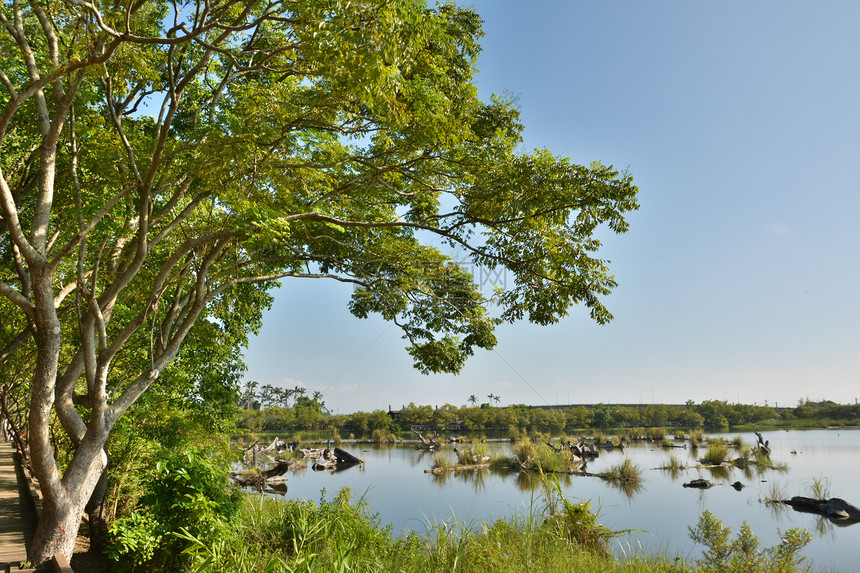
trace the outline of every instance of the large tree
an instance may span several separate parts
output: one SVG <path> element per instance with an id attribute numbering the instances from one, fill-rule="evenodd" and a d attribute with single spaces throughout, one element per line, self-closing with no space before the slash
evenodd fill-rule
<path id="1" fill-rule="evenodd" d="M 199 321 L 240 340 L 270 287 L 287 278 L 330 279 L 355 284 L 350 309 L 359 318 L 375 312 L 400 326 L 416 365 L 423 372 L 458 371 L 476 348 L 493 348 L 496 324 L 524 319 L 543 325 L 559 320 L 573 304 L 584 304 L 600 324 L 612 318 L 599 299 L 615 286 L 594 234 L 599 225 L 624 233 L 626 212 L 638 207 L 631 177 L 597 163 L 582 167 L 544 151 L 518 152 L 521 129 L 515 108 L 503 97 L 481 102 L 472 81 L 481 30 L 476 14 L 449 4 L 428 9 L 422 0 L 176 1 L 10 1 L 0 5 L 0 85 L 0 212 L 3 232 L 0 236 L 0 361 L 26 365 L 30 389 L 28 435 L 31 465 L 43 491 L 45 511 L 34 540 L 33 558 L 40 562 L 55 554 L 70 555 L 81 514 L 105 466 L 104 444 L 117 421 L 161 377 Z M 510 287 L 495 294 L 496 316 L 464 263 L 508 272 Z M 49 428 L 55 415 L 74 450 L 66 465 L 54 458 Z M 465 253 L 464 261 L 445 254 L 447 248 Z"/>

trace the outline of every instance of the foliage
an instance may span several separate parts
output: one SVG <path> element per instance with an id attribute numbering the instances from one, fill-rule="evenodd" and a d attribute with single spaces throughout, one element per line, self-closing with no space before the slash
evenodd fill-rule
<path id="1" fill-rule="evenodd" d="M 723 444 L 716 443 L 709 445 L 707 451 L 701 461 L 706 464 L 713 465 L 719 465 L 724 463 L 728 459 L 729 453 L 728 447 Z"/>
<path id="2" fill-rule="evenodd" d="M 578 548 L 601 555 L 608 556 L 608 542 L 611 538 L 616 537 L 618 533 L 603 525 L 598 523 L 596 514 L 591 511 L 590 501 L 579 503 L 572 503 L 566 499 L 562 499 L 564 509 L 562 513 L 550 517 L 546 522 L 546 526 L 555 529 L 555 533 L 561 536 Z"/>
<path id="3" fill-rule="evenodd" d="M 478 98 L 474 77 L 482 31 L 477 13 L 448 3 L 431 7 L 419 0 L 265 2 L 148 1 L 116 6 L 95 2 L 37 1 L 2 4 L 0 94 L 0 313 L 0 365 L 10 363 L 30 385 L 27 434 L 34 472 L 51 500 L 37 534 L 37 560 L 72 551 L 74 529 L 106 463 L 103 453 L 115 424 L 148 391 L 186 387 L 214 353 L 243 347 L 280 281 L 307 277 L 353 285 L 349 309 L 359 319 L 376 313 L 399 327 L 416 368 L 425 373 L 458 372 L 477 349 L 493 349 L 497 325 L 524 320 L 543 325 L 556 323 L 578 304 L 600 325 L 613 319 L 603 300 L 617 285 L 594 234 L 600 229 L 624 234 L 627 214 L 639 208 L 631 175 L 601 164 L 579 165 L 543 150 L 522 153 L 519 113 L 510 97 Z M 293 394 L 295 424 L 316 429 L 328 420 L 321 401 Z M 475 266 L 509 274 L 508 289 L 485 293 L 468 269 Z M 291 396 L 272 393 L 241 396 L 248 410 L 289 405 Z M 543 429 L 564 426 L 564 418 L 552 413 L 538 422 Z M 236 394 L 230 386 L 198 388 L 205 408 L 208 392 Z"/>
<path id="4" fill-rule="evenodd" d="M 830 481 L 826 478 L 812 478 L 809 484 L 809 488 L 813 498 L 822 501 L 829 499 L 830 495 Z"/>
<path id="5" fill-rule="evenodd" d="M 452 464 L 445 453 L 441 452 L 434 453 L 432 468 L 440 468 L 446 470 L 450 468 Z"/>
<path id="6" fill-rule="evenodd" d="M 112 542 L 109 553 L 119 567 L 145 563 L 150 570 L 176 570 L 182 564 L 181 553 L 186 544 L 176 535 L 183 531 L 205 542 L 214 541 L 225 532 L 228 526 L 235 525 L 241 497 L 238 491 L 227 482 L 227 467 L 212 460 L 212 453 L 188 445 L 181 450 L 164 449 L 158 454 L 153 471 L 142 481 L 146 492 L 140 497 L 138 510 L 114 522 L 112 530 Z"/>
<path id="7" fill-rule="evenodd" d="M 782 541 L 776 546 L 759 551 L 759 541 L 745 521 L 736 539 L 730 541 L 731 530 L 723 525 L 711 512 L 706 510 L 700 517 L 696 528 L 689 527 L 691 540 L 707 546 L 700 564 L 704 570 L 718 572 L 734 572 L 741 573 L 763 571 L 778 571 L 783 572 L 794 571 L 805 558 L 798 553 L 812 540 L 811 534 L 805 530 L 794 528 L 787 530 L 784 534 L 778 530 L 778 536 Z"/>
<path id="8" fill-rule="evenodd" d="M 667 461 L 660 469 L 664 469 L 672 472 L 676 472 L 684 468 L 684 464 L 674 455 L 670 455 Z"/>
<path id="9" fill-rule="evenodd" d="M 618 481 L 639 482 L 641 479 L 641 469 L 633 463 L 629 458 L 625 458 L 622 463 L 611 467 L 607 470 L 599 474 L 600 477 L 609 481 Z"/>
<path id="10" fill-rule="evenodd" d="M 237 573 L 314 571 L 427 572 L 437 573 L 483 571 L 514 573 L 522 570 L 612 572 L 666 572 L 725 571 L 736 572 L 795 571 L 803 559 L 798 552 L 809 542 L 809 534 L 796 528 L 779 535 L 784 540 L 776 547 L 762 550 L 746 523 L 735 540 L 731 540 L 730 531 L 706 511 L 695 528 L 690 527 L 691 538 L 707 547 L 698 565 L 688 564 L 678 557 L 631 555 L 619 560 L 609 554 L 609 542 L 626 532 L 613 531 L 602 525 L 588 502 L 574 503 L 562 498 L 557 511 L 533 499 L 530 506 L 508 518 L 491 523 L 464 524 L 454 520 L 442 523 L 428 523 L 425 534 L 410 533 L 395 538 L 389 529 L 380 527 L 377 517 L 369 514 L 362 498 L 353 504 L 348 493 L 342 492 L 329 502 L 323 494 L 319 503 L 248 496 L 242 507 L 243 527 L 232 529 L 219 539 L 207 542 L 185 532 L 179 533 L 190 561 L 187 571 Z M 552 479 L 546 479 L 552 491 Z"/>

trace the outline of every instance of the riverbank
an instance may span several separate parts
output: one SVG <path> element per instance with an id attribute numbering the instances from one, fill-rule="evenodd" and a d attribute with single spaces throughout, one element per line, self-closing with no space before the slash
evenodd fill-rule
<path id="1" fill-rule="evenodd" d="M 188 535 L 189 546 L 187 550 L 194 571 L 269 572 L 305 571 L 454 572 L 490 571 L 518 573 L 522 571 L 563 572 L 573 571 L 673 573 L 707 571 L 795 571 L 803 561 L 799 553 L 809 538 L 803 531 L 786 531 L 786 541 L 779 546 L 745 554 L 739 544 L 733 544 L 721 523 L 706 512 L 690 534 L 707 548 L 699 559 L 685 560 L 679 556 L 639 554 L 625 532 L 612 531 L 598 522 L 588 503 L 572 504 L 558 498 L 551 484 L 546 491 L 548 497 L 527 510 L 493 523 L 466 524 L 455 521 L 427 525 L 426 533 L 395 536 L 369 512 L 363 498 L 351 499 L 349 490 L 343 490 L 332 499 L 326 499 L 324 492 L 318 503 L 294 500 L 282 501 L 251 494 L 245 497 L 240 520 L 244 526 L 233 529 L 214 543 L 205 544 Z M 609 551 L 611 543 L 624 547 L 625 558 L 618 558 Z M 750 531 L 745 541 L 758 543 Z"/>

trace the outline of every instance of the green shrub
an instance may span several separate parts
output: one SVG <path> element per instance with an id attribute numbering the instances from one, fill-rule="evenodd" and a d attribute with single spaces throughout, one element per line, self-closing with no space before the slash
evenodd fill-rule
<path id="1" fill-rule="evenodd" d="M 666 427 L 652 427 L 648 429 L 648 439 L 654 442 L 658 442 L 664 440 L 668 434 Z"/>
<path id="2" fill-rule="evenodd" d="M 682 463 L 675 455 L 671 455 L 666 463 L 661 469 L 668 470 L 672 472 L 676 472 L 684 468 Z"/>
<path id="3" fill-rule="evenodd" d="M 730 542 L 731 530 L 706 509 L 700 517 L 696 528 L 688 527 L 691 539 L 706 546 L 706 550 L 698 564 L 706 571 L 737 573 L 745 573 L 759 571 L 775 571 L 782 572 L 795 571 L 805 557 L 799 555 L 799 551 L 811 541 L 812 537 L 808 531 L 793 527 L 784 533 L 777 529 L 781 541 L 779 545 L 759 551 L 759 539 L 754 535 L 745 521 L 736 539 Z"/>
<path id="4" fill-rule="evenodd" d="M 108 555 L 117 562 L 119 570 L 131 569 L 136 565 L 145 564 L 148 570 L 182 570 L 185 557 L 181 554 L 188 541 L 178 536 L 183 530 L 205 542 L 217 539 L 230 525 L 235 524 L 241 498 L 240 492 L 227 481 L 227 466 L 220 465 L 210 453 L 189 445 L 180 450 L 164 449 L 158 453 L 153 469 L 143 480 L 144 493 L 135 512 L 114 522 L 111 532 Z"/>
<path id="5" fill-rule="evenodd" d="M 611 467 L 607 470 L 599 473 L 598 476 L 605 480 L 615 482 L 624 482 L 637 483 L 641 481 L 641 471 L 638 466 L 634 465 L 629 458 L 625 458 L 622 463 Z"/>
<path id="6" fill-rule="evenodd" d="M 371 438 L 374 443 L 392 443 L 396 442 L 396 437 L 391 431 L 383 429 L 376 429 L 372 431 L 372 436 Z"/>
<path id="7" fill-rule="evenodd" d="M 728 459 L 729 451 L 727 446 L 723 444 L 713 444 L 709 446 L 705 455 L 702 459 L 702 462 L 711 465 L 721 465 Z"/>
<path id="8" fill-rule="evenodd" d="M 551 528 L 554 534 L 559 536 L 581 549 L 603 556 L 608 556 L 608 543 L 611 538 L 617 536 L 616 532 L 597 522 L 597 515 L 591 511 L 590 501 L 574 504 L 563 498 L 564 513 L 554 515 L 547 519 L 545 526 Z"/>
<path id="9" fill-rule="evenodd" d="M 432 467 L 441 469 L 446 470 L 452 466 L 446 454 L 441 452 L 437 452 L 433 457 L 433 463 Z"/>

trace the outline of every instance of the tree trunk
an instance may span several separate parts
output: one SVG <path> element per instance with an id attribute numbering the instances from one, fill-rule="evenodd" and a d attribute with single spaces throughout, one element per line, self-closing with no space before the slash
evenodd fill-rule
<path id="1" fill-rule="evenodd" d="M 89 525 L 90 541 L 91 547 L 101 550 L 105 545 L 107 533 L 107 525 L 105 521 L 105 515 L 104 500 L 107 488 L 107 466 L 102 471 L 99 479 L 85 509 L 89 519 Z"/>
<path id="2" fill-rule="evenodd" d="M 106 466 L 106 457 L 102 448 L 96 449 L 82 442 L 61 483 L 48 479 L 46 485 L 39 479 L 43 497 L 43 512 L 38 524 L 31 549 L 30 561 L 41 564 L 56 556 L 61 556 L 68 560 L 71 558 L 83 514 L 88 501 L 90 500 Z"/>
<path id="3" fill-rule="evenodd" d="M 84 507 L 74 507 L 67 499 L 58 504 L 48 503 L 46 498 L 43 502 L 43 513 L 40 519 L 34 537 L 29 560 L 38 564 L 45 563 L 55 556 L 63 556 L 70 560 L 74 547 Z"/>

